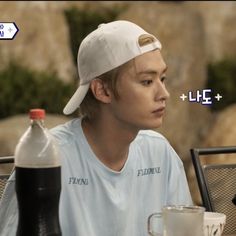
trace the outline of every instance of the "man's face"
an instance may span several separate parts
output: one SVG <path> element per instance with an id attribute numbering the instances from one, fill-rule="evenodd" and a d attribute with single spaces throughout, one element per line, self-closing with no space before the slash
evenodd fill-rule
<path id="1" fill-rule="evenodd" d="M 165 75 L 167 68 L 159 50 L 153 50 L 137 57 L 128 64 L 121 72 L 117 82 L 117 88 L 119 96 L 119 99 L 112 98 L 110 109 L 116 119 L 124 125 L 127 125 L 137 130 L 157 128 L 161 126 L 166 104 L 166 100 L 169 96 L 164 83 Z"/>

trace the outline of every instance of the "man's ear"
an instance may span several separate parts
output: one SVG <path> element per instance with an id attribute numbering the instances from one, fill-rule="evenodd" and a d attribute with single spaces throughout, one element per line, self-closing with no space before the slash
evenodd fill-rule
<path id="1" fill-rule="evenodd" d="M 106 83 L 105 83 L 100 79 L 93 79 L 91 82 L 90 87 L 93 94 L 96 99 L 104 103 L 110 103 L 111 99 L 111 92 Z"/>

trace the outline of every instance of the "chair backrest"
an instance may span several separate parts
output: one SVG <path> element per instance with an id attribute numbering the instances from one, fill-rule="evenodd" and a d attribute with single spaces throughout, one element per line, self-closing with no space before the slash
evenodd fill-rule
<path id="1" fill-rule="evenodd" d="M 12 172 L 8 173 L 2 174 L 0 172 L 0 201 L 5 188 L 5 186 L 9 177 L 11 173 Z M 0 165 L 5 164 L 9 164 L 14 163 L 14 157 L 12 156 L 9 156 L 5 157 L 0 157 Z"/>
<path id="2" fill-rule="evenodd" d="M 5 187 L 5 186 L 10 175 L 0 175 L 0 201 L 3 194 Z"/>
<path id="3" fill-rule="evenodd" d="M 222 147 L 200 148 L 194 148 L 190 150 L 193 164 L 196 175 L 201 196 L 203 205 L 207 211 L 211 211 L 220 212 L 226 214 L 226 223 L 224 233 L 229 234 L 236 234 L 236 207 L 233 202 L 234 197 L 236 193 L 236 154 L 235 157 L 235 161 L 231 164 L 220 163 L 217 159 L 217 154 L 229 154 L 236 153 L 236 146 L 230 147 Z M 203 158 L 206 160 L 210 154 L 212 158 L 213 153 L 215 155 L 210 164 L 205 164 L 199 159 Z M 217 160 L 217 164 L 213 161 Z"/>

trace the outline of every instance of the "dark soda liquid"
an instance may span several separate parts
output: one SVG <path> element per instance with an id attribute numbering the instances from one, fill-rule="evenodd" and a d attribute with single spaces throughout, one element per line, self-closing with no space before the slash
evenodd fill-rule
<path id="1" fill-rule="evenodd" d="M 15 167 L 16 181 L 16 192 L 18 203 L 19 213 L 19 217 L 17 231 L 16 236 L 62 236 L 61 232 L 59 220 L 59 203 L 61 188 L 61 167 L 45 168 L 29 168 Z"/>

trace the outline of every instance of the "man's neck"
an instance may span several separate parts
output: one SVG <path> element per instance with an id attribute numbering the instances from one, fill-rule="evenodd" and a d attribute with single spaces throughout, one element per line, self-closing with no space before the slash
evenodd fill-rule
<path id="1" fill-rule="evenodd" d="M 86 138 L 91 148 L 99 160 L 105 165 L 111 169 L 116 171 L 120 171 L 123 167 L 128 157 L 130 143 L 134 140 L 138 132 L 133 130 L 126 129 L 120 125 L 116 122 L 109 121 L 104 119 L 98 119 L 94 120 L 82 119 L 82 128 L 84 132 Z"/>

